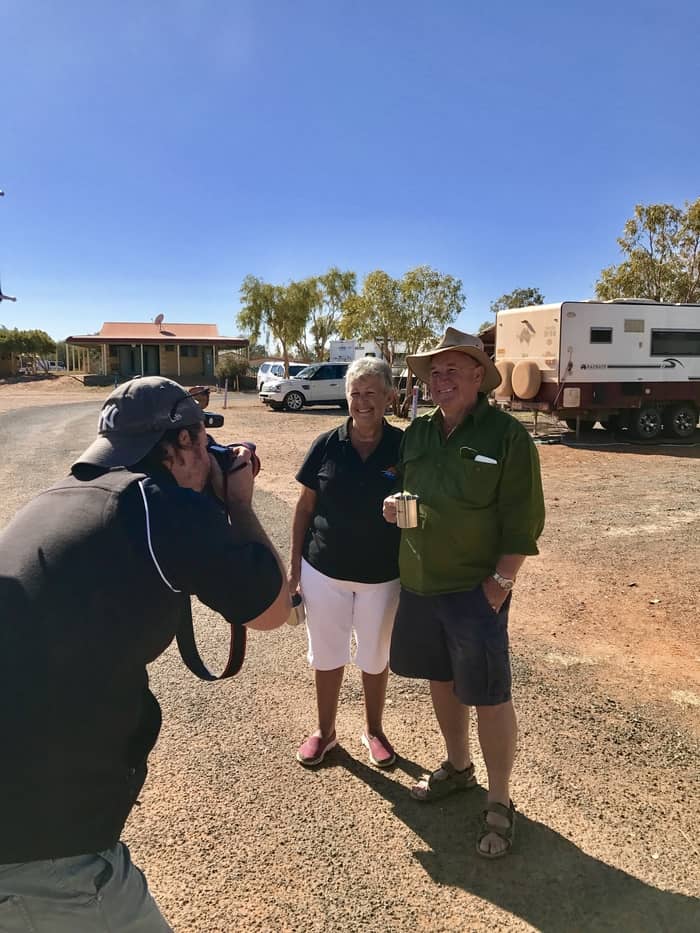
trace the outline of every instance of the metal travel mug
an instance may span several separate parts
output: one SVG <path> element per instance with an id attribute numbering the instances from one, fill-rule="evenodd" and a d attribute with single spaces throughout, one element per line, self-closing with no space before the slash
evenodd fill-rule
<path id="1" fill-rule="evenodd" d="M 397 520 L 397 526 L 401 528 L 414 528 L 418 527 L 418 512 L 419 496 L 406 493 L 402 493 L 395 496 Z"/>
<path id="2" fill-rule="evenodd" d="M 286 623 L 291 626 L 295 626 L 306 621 L 306 615 L 303 600 L 301 594 L 297 592 L 291 598 L 292 609 L 289 617 Z"/>

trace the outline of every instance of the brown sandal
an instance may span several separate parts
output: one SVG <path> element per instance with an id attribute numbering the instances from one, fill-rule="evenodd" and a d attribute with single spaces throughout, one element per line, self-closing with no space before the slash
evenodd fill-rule
<path id="1" fill-rule="evenodd" d="M 473 763 L 461 771 L 456 770 L 452 764 L 446 760 L 427 778 L 412 787 L 410 791 L 412 797 L 421 802 L 427 802 L 442 799 L 454 793 L 469 790 L 476 786 L 477 782 Z"/>
<path id="2" fill-rule="evenodd" d="M 498 859 L 508 854 L 512 847 L 514 835 L 515 817 L 516 809 L 511 799 L 509 807 L 497 802 L 490 802 L 482 813 L 482 819 L 476 845 L 477 852 L 481 857 L 489 859 Z M 488 834 L 494 834 L 505 841 L 506 845 L 503 849 L 495 853 L 484 851 L 481 847 L 481 843 Z M 494 813 L 509 820 L 509 824 L 505 827 L 489 823 L 487 818 L 489 813 Z"/>

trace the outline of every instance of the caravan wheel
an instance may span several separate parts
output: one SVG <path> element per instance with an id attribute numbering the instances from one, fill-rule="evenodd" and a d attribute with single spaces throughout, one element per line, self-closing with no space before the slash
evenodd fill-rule
<path id="1" fill-rule="evenodd" d="M 663 429 L 663 420 L 661 411 L 655 407 L 650 406 L 641 408 L 632 415 L 631 420 L 631 427 L 633 432 L 639 439 L 646 440 L 654 440 L 660 435 Z"/>
<path id="2" fill-rule="evenodd" d="M 688 403 L 682 403 L 668 410 L 666 414 L 666 421 L 665 425 L 668 432 L 673 436 L 684 439 L 692 437 L 695 431 L 698 419 L 698 413 L 694 406 Z"/>
<path id="3" fill-rule="evenodd" d="M 580 419 L 579 426 L 580 432 L 589 432 L 593 430 L 595 422 L 591 420 Z M 576 418 L 566 418 L 565 422 L 571 431 L 576 431 Z"/>

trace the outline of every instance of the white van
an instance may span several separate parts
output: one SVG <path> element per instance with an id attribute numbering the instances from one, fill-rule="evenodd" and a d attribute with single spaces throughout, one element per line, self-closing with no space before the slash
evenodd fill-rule
<path id="1" fill-rule="evenodd" d="M 278 361 L 266 361 L 261 364 L 257 372 L 257 387 L 259 393 L 264 384 L 272 379 L 284 378 L 284 362 Z M 297 375 L 308 364 L 289 363 L 289 373 L 290 377 Z"/>

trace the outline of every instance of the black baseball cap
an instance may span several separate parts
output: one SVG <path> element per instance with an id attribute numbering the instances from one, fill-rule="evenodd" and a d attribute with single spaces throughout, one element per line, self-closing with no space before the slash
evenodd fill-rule
<path id="1" fill-rule="evenodd" d="M 134 379 L 119 386 L 106 398 L 100 413 L 97 438 L 76 461 L 74 465 L 83 463 L 106 468 L 134 465 L 149 453 L 166 431 L 176 428 L 182 428 L 204 422 L 204 413 L 194 398 L 178 383 L 163 377 L 152 376 Z"/>

